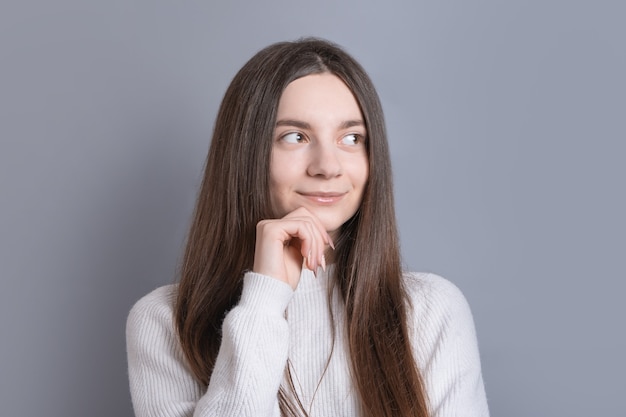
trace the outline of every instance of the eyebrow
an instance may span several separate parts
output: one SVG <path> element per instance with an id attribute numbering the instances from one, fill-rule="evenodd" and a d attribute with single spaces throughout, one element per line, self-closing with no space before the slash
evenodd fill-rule
<path id="1" fill-rule="evenodd" d="M 293 119 L 282 119 L 276 122 L 276 127 L 283 126 L 291 126 L 303 129 L 311 129 L 311 125 L 306 122 Z M 364 126 L 363 120 L 349 120 L 342 122 L 338 128 L 345 129 L 357 126 Z"/>

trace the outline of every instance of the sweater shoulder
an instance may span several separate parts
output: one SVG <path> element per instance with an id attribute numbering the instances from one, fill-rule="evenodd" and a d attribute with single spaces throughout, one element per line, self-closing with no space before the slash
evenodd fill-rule
<path id="1" fill-rule="evenodd" d="M 431 273 L 421 273 L 409 272 L 404 274 L 405 287 L 410 307 L 415 321 L 427 327 L 454 323 L 473 326 L 473 319 L 469 304 L 461 290 L 453 283 L 441 276 Z"/>
<path id="2" fill-rule="evenodd" d="M 130 341 L 138 337 L 142 337 L 153 336 L 159 333 L 174 333 L 174 309 L 178 287 L 175 283 L 157 288 L 138 300 L 131 309 L 127 319 L 126 327 L 127 337 Z"/>
<path id="3" fill-rule="evenodd" d="M 173 312 L 177 294 L 178 284 L 171 284 L 156 288 L 149 293 L 140 298 L 131 309 L 129 316 L 142 315 L 147 313 L 162 312 L 160 313 L 169 312 Z"/>
<path id="4" fill-rule="evenodd" d="M 406 273 L 405 278 L 405 288 L 409 304 L 408 325 L 414 356 L 422 374 L 434 415 L 439 416 L 458 415 L 489 416 L 481 373 L 480 358 L 475 328 L 471 311 L 468 302 L 459 288 L 447 279 L 432 273 Z"/>
<path id="5" fill-rule="evenodd" d="M 459 288 L 450 281 L 443 277 L 433 273 L 417 272 L 404 272 L 404 279 L 405 287 L 409 297 L 413 302 L 426 301 L 442 303 L 466 303 L 465 297 Z"/>

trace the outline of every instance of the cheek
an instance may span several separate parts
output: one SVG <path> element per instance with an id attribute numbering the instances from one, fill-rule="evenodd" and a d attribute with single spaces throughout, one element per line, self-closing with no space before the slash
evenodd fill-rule
<path id="1" fill-rule="evenodd" d="M 369 163 L 366 157 L 357 161 L 354 161 L 350 168 L 351 175 L 354 186 L 357 187 L 364 188 L 369 178 Z"/>
<path id="2" fill-rule="evenodd" d="M 366 163 L 363 168 L 362 173 L 362 182 L 364 188 L 367 183 L 369 178 L 369 167 L 367 163 Z"/>
<path id="3" fill-rule="evenodd" d="M 270 184 L 269 182 L 270 199 L 274 215 L 279 218 L 286 214 L 285 211 L 287 208 L 286 196 L 290 188 L 289 178 L 290 178 L 289 170 L 285 168 L 289 165 L 278 160 L 274 160 L 270 167 Z"/>
<path id="4" fill-rule="evenodd" d="M 288 184 L 288 180 L 290 176 L 285 164 L 278 163 L 271 166 L 270 171 L 270 189 L 273 194 L 280 193 Z"/>
<path id="5" fill-rule="evenodd" d="M 283 216 L 283 212 L 284 210 L 281 195 L 281 191 L 277 184 L 270 180 L 270 185 L 269 189 L 270 195 L 270 201 L 272 213 L 272 217 L 279 218 Z"/>
<path id="6" fill-rule="evenodd" d="M 274 149 L 271 155 L 270 164 L 270 180 L 275 186 L 279 186 L 287 181 L 292 175 L 290 171 L 292 170 L 293 160 L 288 153 L 282 151 Z"/>
<path id="7" fill-rule="evenodd" d="M 280 176 L 276 175 L 273 171 L 270 175 L 270 181 L 269 185 L 270 197 L 273 201 L 275 201 L 280 197 L 281 191 L 282 191 L 284 187 L 280 179 Z"/>
<path id="8" fill-rule="evenodd" d="M 300 182 L 306 174 L 306 158 L 304 158 L 302 153 L 296 152 L 287 152 L 279 150 L 274 150 L 270 164 L 270 186 L 279 192 L 286 193 L 293 188 Z"/>

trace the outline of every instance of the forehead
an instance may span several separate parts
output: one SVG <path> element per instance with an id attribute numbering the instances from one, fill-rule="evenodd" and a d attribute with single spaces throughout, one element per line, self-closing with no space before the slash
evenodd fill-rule
<path id="1" fill-rule="evenodd" d="M 332 115 L 340 119 L 349 119 L 362 118 L 360 108 L 352 92 L 340 78 L 330 73 L 323 73 L 309 75 L 295 80 L 286 87 L 281 96 L 278 107 L 278 120 L 285 117 L 312 118 L 323 116 L 327 118 Z"/>

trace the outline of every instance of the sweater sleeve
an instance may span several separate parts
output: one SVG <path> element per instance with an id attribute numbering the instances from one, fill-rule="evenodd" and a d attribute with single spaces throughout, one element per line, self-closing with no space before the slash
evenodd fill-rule
<path id="1" fill-rule="evenodd" d="M 196 381 L 186 363 L 173 322 L 174 286 L 160 288 L 138 301 L 131 311 L 127 323 L 127 350 L 131 396 L 136 417 L 158 417 L 279 416 L 277 395 L 287 359 L 288 341 L 288 327 L 283 314 L 294 292 L 288 285 L 269 277 L 249 272 L 244 277 L 243 292 L 239 303 L 225 317 L 222 330 L 222 341 L 212 376 L 208 387 L 204 387 Z"/>
<path id="2" fill-rule="evenodd" d="M 414 278 L 413 283 L 409 286 L 413 305 L 413 342 L 416 359 L 421 369 L 429 399 L 432 417 L 488 417 L 489 413 L 482 376 L 479 352 L 473 319 L 468 303 L 459 289 L 447 280 L 432 274 L 424 274 Z"/>

